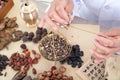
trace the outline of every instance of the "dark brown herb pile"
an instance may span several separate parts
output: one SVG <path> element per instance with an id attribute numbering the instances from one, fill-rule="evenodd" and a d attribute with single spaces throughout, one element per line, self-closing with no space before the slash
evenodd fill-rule
<path id="1" fill-rule="evenodd" d="M 68 76 L 63 73 L 67 70 L 66 69 L 64 66 L 62 66 L 58 69 L 54 66 L 53 66 L 50 71 L 44 71 L 43 73 L 39 73 L 38 75 L 38 79 L 41 80 L 73 80 L 73 77 L 72 76 Z"/>
<path id="2" fill-rule="evenodd" d="M 21 54 L 17 52 L 16 52 L 13 54 L 12 55 L 10 58 L 9 66 L 16 71 L 20 71 L 24 70 L 26 73 L 28 71 L 30 67 L 34 64 L 37 64 L 38 63 L 40 58 L 41 58 L 41 55 L 35 52 L 37 51 L 33 50 L 31 51 L 33 52 L 30 52 L 27 48 L 25 44 L 21 44 L 21 46 L 19 46 L 23 49 L 23 53 L 25 54 Z M 34 70 L 33 74 L 36 74 L 38 72 L 35 72 L 35 68 L 32 69 L 34 69 L 33 72 Z M 31 53 L 34 55 L 34 57 L 32 60 Z M 23 68 L 22 69 L 22 67 L 23 67 Z"/>
<path id="3" fill-rule="evenodd" d="M 5 18 L 4 19 L 0 21 L 0 50 L 1 50 L 5 47 L 10 43 L 13 41 L 17 41 L 21 39 L 20 38 L 22 34 L 22 32 L 20 31 L 15 32 L 17 31 L 14 29 L 18 27 L 18 23 L 17 25 L 16 20 L 17 20 L 16 17 L 12 18 L 9 18 L 7 17 Z M 16 40 L 16 38 L 17 38 L 17 39 Z"/>
<path id="4" fill-rule="evenodd" d="M 72 48 L 72 50 L 69 56 L 66 58 L 60 61 L 61 64 L 63 64 L 67 62 L 67 64 L 72 66 L 73 68 L 77 67 L 80 68 L 81 67 L 83 62 L 81 58 L 83 55 L 84 57 L 84 52 L 80 50 L 80 49 L 79 45 L 73 45 Z"/>
<path id="5" fill-rule="evenodd" d="M 7 64 L 8 66 L 8 61 L 9 61 L 8 57 L 4 55 L 0 55 L 0 76 L 4 75 L 3 74 L 2 72 L 5 68 L 6 69 Z"/>
<path id="6" fill-rule="evenodd" d="M 63 59 L 67 56 L 68 56 L 71 50 L 71 46 L 67 40 L 62 36 L 55 33 L 51 33 L 49 34 L 43 38 L 40 42 L 39 48 L 40 52 L 46 59 L 56 61 L 54 60 L 59 60 Z"/>

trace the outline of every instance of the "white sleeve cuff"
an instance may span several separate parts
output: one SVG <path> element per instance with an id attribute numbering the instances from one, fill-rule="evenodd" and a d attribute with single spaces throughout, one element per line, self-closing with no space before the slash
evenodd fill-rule
<path id="1" fill-rule="evenodd" d="M 72 15 L 75 16 L 79 16 L 79 11 L 81 6 L 82 0 L 73 0 L 74 6 L 74 7 Z"/>
<path id="2" fill-rule="evenodd" d="M 120 55 L 120 52 L 117 52 L 118 55 Z"/>

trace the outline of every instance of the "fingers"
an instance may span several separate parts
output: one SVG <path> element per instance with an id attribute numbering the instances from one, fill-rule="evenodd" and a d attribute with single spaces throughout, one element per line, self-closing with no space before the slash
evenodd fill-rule
<path id="1" fill-rule="evenodd" d="M 95 40 L 94 42 L 93 42 L 96 47 L 97 48 L 101 51 L 105 53 L 109 53 L 108 47 L 107 49 L 105 46 L 104 46 L 100 44 L 99 43 L 99 42 Z"/>
<path id="2" fill-rule="evenodd" d="M 93 54 L 97 57 L 95 58 L 103 59 L 107 59 L 108 58 L 108 54 L 99 53 L 94 49 L 92 49 L 91 52 Z"/>
<path id="3" fill-rule="evenodd" d="M 65 24 L 65 25 L 69 23 L 63 19 L 55 12 L 51 12 L 49 15 L 51 18 L 52 19 L 61 24 Z"/>
<path id="4" fill-rule="evenodd" d="M 99 36 L 98 35 L 95 39 L 95 41 L 97 41 L 101 44 L 107 47 L 115 47 L 113 41 L 109 39 Z"/>
<path id="5" fill-rule="evenodd" d="M 113 48 L 120 47 L 120 37 L 116 38 L 106 38 L 99 36 L 98 36 L 94 39 L 96 42 L 100 42 L 98 43 L 106 47 Z"/>
<path id="6" fill-rule="evenodd" d="M 49 26 L 50 25 L 54 30 L 57 30 L 57 26 L 50 18 L 46 13 L 45 20 Z"/>
<path id="7" fill-rule="evenodd" d="M 95 49 L 91 50 L 91 54 L 92 52 L 97 58 L 102 59 L 106 59 L 117 52 L 120 51 L 120 46 L 118 47 L 119 46 L 115 47 L 110 47 L 102 45 L 101 45 L 99 41 L 95 40 L 94 43 L 97 49 L 98 50 Z M 116 40 L 115 42 L 117 42 Z M 100 40 L 100 39 L 99 38 L 99 40 Z M 103 40 L 104 40 L 104 39 L 103 38 Z"/>
<path id="8" fill-rule="evenodd" d="M 56 11 L 61 18 L 68 22 L 69 22 L 69 17 L 67 12 L 66 12 L 64 7 L 60 6 L 58 7 L 56 7 Z"/>
<path id="9" fill-rule="evenodd" d="M 105 61 L 105 59 L 98 58 L 94 59 L 95 64 L 96 63 L 99 63 Z"/>
<path id="10" fill-rule="evenodd" d="M 48 15 L 47 13 L 45 16 L 44 14 L 44 16 L 40 22 L 39 27 L 43 27 L 45 24 L 46 23 L 49 25 L 55 30 L 57 29 L 57 25 L 52 21 Z"/>

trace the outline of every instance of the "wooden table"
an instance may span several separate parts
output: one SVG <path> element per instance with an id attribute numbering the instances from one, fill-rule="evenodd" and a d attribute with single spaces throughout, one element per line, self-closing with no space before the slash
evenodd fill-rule
<path id="1" fill-rule="evenodd" d="M 71 41 L 71 44 L 79 44 L 82 51 L 83 49 L 85 56 L 81 58 L 85 61 L 83 62 L 85 62 L 89 59 L 91 54 L 90 54 L 89 50 L 93 47 L 92 39 L 93 41 L 93 38 L 97 35 L 92 34 L 82 31 L 77 30 L 72 28 L 67 29 L 69 30 L 64 30 L 64 29 L 60 31 L 64 34 L 65 37 L 66 35 L 67 39 Z M 26 26 L 23 20 L 21 19 L 20 14 L 20 5 L 21 5 L 19 1 L 20 0 L 14 0 L 15 5 L 14 6 L 8 14 L 7 16 L 9 17 L 13 17 L 16 16 L 17 18 L 17 23 L 19 24 L 19 28 L 17 29 L 24 31 L 29 31 L 27 32 L 34 31 L 36 30 L 36 27 L 32 28 L 30 28 L 26 27 Z M 38 64 L 33 66 L 34 67 L 36 68 L 38 73 L 41 72 L 43 72 L 45 70 L 49 70 L 52 65 L 55 63 L 50 61 L 49 61 L 45 59 L 42 57 L 39 62 Z M 24 42 L 20 41 L 18 42 L 12 43 L 8 46 L 9 48 L 9 50 L 3 49 L 0 53 L 1 54 L 8 55 L 6 56 L 10 57 L 12 53 L 13 55 L 13 53 L 19 51 L 17 52 L 21 51 L 20 47 L 19 46 Z M 73 24 L 73 26 L 79 27 L 79 28 L 94 32 L 98 33 L 99 31 L 99 26 L 95 25 L 81 24 Z M 74 80 L 81 80 L 80 77 L 79 78 L 76 74 L 76 70 L 77 72 L 78 68 L 73 68 L 67 64 L 63 65 L 67 67 L 67 72 L 64 74 L 70 75 L 74 77 Z M 2 71 L 4 72 L 2 73 L 7 72 L 7 76 L 6 77 L 2 76 L 0 76 L 0 80 L 11 80 L 11 79 L 14 75 L 16 73 L 15 71 L 11 69 L 12 68 L 8 66 L 6 70 Z M 38 48 L 38 44 L 35 44 L 31 42 L 30 42 L 26 43 L 26 44 L 30 50 L 34 49 L 35 50 L 38 52 L 39 52 Z M 28 73 L 30 73 L 27 75 L 31 75 L 32 77 L 36 77 L 33 75 L 32 74 L 31 69 L 31 67 Z M 46 26 L 49 31 L 51 30 L 51 28 Z M 57 64 L 58 68 L 60 65 L 58 62 Z"/>

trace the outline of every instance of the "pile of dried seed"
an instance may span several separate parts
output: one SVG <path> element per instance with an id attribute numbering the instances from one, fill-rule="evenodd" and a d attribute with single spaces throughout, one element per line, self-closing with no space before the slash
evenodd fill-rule
<path id="1" fill-rule="evenodd" d="M 61 64 L 63 64 L 67 62 L 69 64 L 67 65 L 71 65 L 74 69 L 77 65 L 79 69 L 81 67 L 83 62 L 81 58 L 84 54 L 84 52 L 82 51 L 80 51 L 80 49 L 79 45 L 73 45 L 72 48 L 72 50 L 70 54 L 67 58 L 60 61 Z"/>
<path id="2" fill-rule="evenodd" d="M 64 73 L 66 70 L 67 69 L 63 66 L 58 69 L 54 66 L 53 66 L 50 71 L 44 71 L 43 73 L 39 73 L 38 75 L 38 79 L 41 80 L 73 80 L 73 77 L 71 76 L 64 75 Z"/>
<path id="3" fill-rule="evenodd" d="M 39 47 L 40 52 L 46 59 L 54 61 L 56 60 L 60 60 L 65 58 L 67 58 L 65 57 L 69 55 L 71 50 L 71 46 L 67 40 L 62 36 L 55 33 L 51 33 L 49 34 L 43 38 L 40 42 Z"/>
<path id="4" fill-rule="evenodd" d="M 4 18 L 4 19 L 0 21 L 0 50 L 1 50 L 5 47 L 11 42 L 15 40 L 13 39 L 17 39 L 13 37 L 13 33 L 17 30 L 14 29 L 18 27 L 18 23 L 17 25 L 16 20 L 17 20 L 16 17 L 12 18 L 9 18 L 8 17 Z M 15 37 L 16 37 L 16 36 L 15 35 Z"/>
<path id="5" fill-rule="evenodd" d="M 24 32 L 23 37 L 22 38 L 23 42 L 27 42 L 30 41 L 28 42 L 33 41 L 34 43 L 38 43 L 43 37 L 47 35 L 47 29 L 45 28 L 40 28 L 38 27 L 36 31 L 36 34 L 33 33 L 35 32 L 31 32 L 27 33 L 29 32 Z"/>
<path id="6" fill-rule="evenodd" d="M 3 74 L 2 72 L 5 68 L 6 69 L 7 64 L 8 66 L 8 61 L 9 61 L 8 57 L 4 55 L 0 55 L 0 76 L 4 75 Z"/>
<path id="7" fill-rule="evenodd" d="M 38 63 L 41 56 L 40 54 L 36 53 L 35 49 L 34 51 L 33 49 L 32 52 L 34 56 L 33 60 L 31 56 L 30 57 L 31 53 L 27 48 L 25 44 L 21 44 L 21 46 L 19 46 L 23 49 L 23 53 L 25 54 L 21 54 L 17 52 L 13 54 L 12 55 L 10 58 L 9 66 L 12 66 L 10 67 L 16 71 L 19 71 L 24 70 L 26 73 L 28 71 L 30 67 L 34 64 L 37 64 Z M 33 74 L 36 74 L 37 72 L 36 73 L 34 67 L 33 70 L 34 71 Z M 23 67 L 23 68 L 22 69 L 22 67 Z"/>

